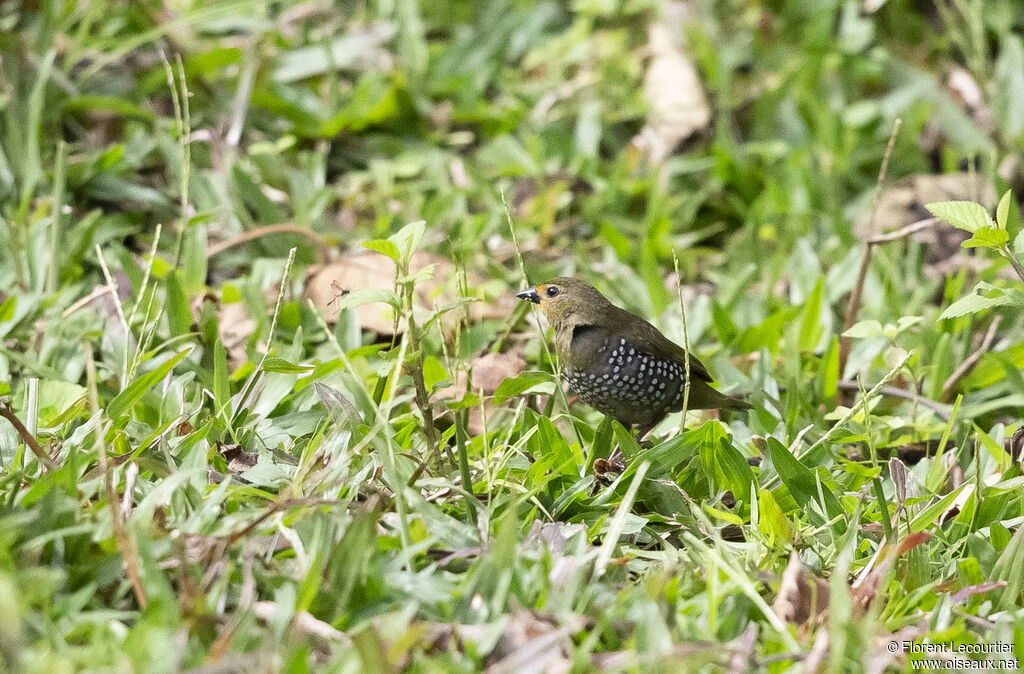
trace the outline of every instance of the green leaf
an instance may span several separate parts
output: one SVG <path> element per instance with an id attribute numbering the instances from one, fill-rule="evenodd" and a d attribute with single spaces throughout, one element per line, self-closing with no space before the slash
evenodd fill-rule
<path id="1" fill-rule="evenodd" d="M 765 489 L 760 489 L 758 493 L 758 511 L 759 515 L 758 526 L 761 532 L 772 542 L 776 540 L 789 541 L 792 534 L 791 526 L 783 511 L 774 498 L 771 492 Z"/>
<path id="2" fill-rule="evenodd" d="M 144 122 L 150 122 L 156 117 L 153 113 L 144 109 L 122 97 L 95 95 L 87 95 L 68 98 L 61 106 L 64 112 L 79 113 L 107 112 L 123 117 L 133 118 Z"/>
<path id="3" fill-rule="evenodd" d="M 801 352 L 811 352 L 815 350 L 821 333 L 820 320 L 825 277 L 820 275 L 812 292 L 805 304 L 799 335 L 799 347 Z"/>
<path id="4" fill-rule="evenodd" d="M 38 395 L 38 401 L 39 419 L 42 426 L 53 426 L 57 421 L 69 408 L 83 400 L 87 392 L 86 388 L 78 384 L 59 380 L 44 379 L 39 382 Z"/>
<path id="5" fill-rule="evenodd" d="M 370 29 L 343 34 L 324 44 L 316 43 L 281 52 L 275 59 L 271 68 L 271 78 L 275 83 L 289 83 L 329 73 L 335 73 L 340 69 L 349 69 L 357 67 L 372 53 L 393 37 L 396 29 L 392 23 L 377 22 Z"/>
<path id="6" fill-rule="evenodd" d="M 990 227 L 995 224 L 984 207 L 974 202 L 966 201 L 946 201 L 926 204 L 926 208 L 937 217 L 960 229 L 973 233 L 984 227 Z"/>
<path id="7" fill-rule="evenodd" d="M 400 253 L 400 259 L 407 263 L 411 257 L 413 252 L 418 248 L 421 243 L 425 233 L 425 221 L 421 220 L 407 224 L 389 238 L 389 239 L 397 248 Z"/>
<path id="8" fill-rule="evenodd" d="M 1012 198 L 1012 190 L 1007 190 L 1003 195 L 1000 200 L 996 210 L 996 221 L 999 228 L 1006 231 L 1009 215 L 1009 211 Z"/>
<path id="9" fill-rule="evenodd" d="M 284 374 L 302 374 L 308 372 L 313 369 L 313 366 L 305 365 L 300 365 L 292 363 L 284 359 L 275 357 L 268 357 L 264 362 L 262 367 L 263 371 Z"/>
<path id="10" fill-rule="evenodd" d="M 879 321 L 871 319 L 868 320 L 859 321 L 843 333 L 843 337 L 858 338 L 869 338 L 883 336 L 883 328 Z"/>
<path id="11" fill-rule="evenodd" d="M 825 355 L 821 371 L 822 373 L 822 393 L 824 398 L 828 400 L 834 399 L 838 391 L 839 369 L 839 341 L 837 336 L 833 335 L 829 348 Z"/>
<path id="12" fill-rule="evenodd" d="M 979 283 L 969 294 L 953 303 L 940 315 L 939 320 L 949 319 L 976 313 L 995 307 L 1008 305 L 1014 302 L 1005 292 L 986 283 Z"/>
<path id="13" fill-rule="evenodd" d="M 812 471 L 795 457 L 786 446 L 772 436 L 767 438 L 773 464 L 779 476 L 797 503 L 805 504 L 814 501 L 819 501 L 818 479 Z M 827 488 L 822 485 L 823 506 L 830 519 L 843 514 L 843 508 L 834 494 Z M 807 513 L 813 513 L 814 509 L 809 509 Z"/>
<path id="14" fill-rule="evenodd" d="M 533 393 L 544 393 L 549 394 L 555 391 L 555 379 L 550 373 L 541 371 L 526 371 L 513 378 L 507 378 L 503 380 L 496 390 L 493 397 L 493 404 L 499 405 L 508 399 L 528 392 Z"/>
<path id="15" fill-rule="evenodd" d="M 167 276 L 166 287 L 166 303 L 165 307 L 170 333 L 174 337 L 188 333 L 191 329 L 193 318 L 187 297 L 179 280 L 178 272 L 175 270 Z"/>
<path id="16" fill-rule="evenodd" d="M 373 250 L 385 255 L 397 263 L 399 262 L 400 254 L 399 250 L 395 243 L 389 240 L 379 239 L 376 239 L 363 242 L 363 247 L 368 249 Z"/>
<path id="17" fill-rule="evenodd" d="M 108 417 L 117 421 L 135 405 L 149 389 L 155 386 L 162 379 L 191 351 L 183 350 L 175 355 L 153 370 L 138 377 L 109 403 L 106 410 Z"/>
<path id="18" fill-rule="evenodd" d="M 388 304 L 396 309 L 400 308 L 401 304 L 400 298 L 392 289 L 382 288 L 368 288 L 354 291 L 346 294 L 338 304 L 339 311 L 350 308 L 367 304 L 371 304 L 380 302 Z"/>
<path id="19" fill-rule="evenodd" d="M 973 483 L 964 483 L 927 507 L 923 510 L 910 521 L 909 530 L 912 534 L 931 528 L 940 515 L 946 512 L 950 506 L 968 484 L 973 488 Z"/>
<path id="20" fill-rule="evenodd" d="M 0 306 L 0 322 L 10 321 L 14 317 L 17 301 L 17 295 L 11 294 Z"/>
<path id="21" fill-rule="evenodd" d="M 737 500 L 750 504 L 750 489 L 755 480 L 747 459 L 723 436 L 719 442 L 716 458 L 724 476 L 725 481 Z"/>
<path id="22" fill-rule="evenodd" d="M 450 378 L 443 364 L 436 356 L 428 355 L 423 360 L 423 372 L 425 385 L 428 391 L 433 391 L 437 384 L 450 380 Z"/>
<path id="23" fill-rule="evenodd" d="M 978 229 L 970 239 L 962 243 L 962 247 L 966 248 L 985 247 L 997 249 L 1006 244 L 1009 238 L 1007 230 L 992 226 L 986 226 Z"/>

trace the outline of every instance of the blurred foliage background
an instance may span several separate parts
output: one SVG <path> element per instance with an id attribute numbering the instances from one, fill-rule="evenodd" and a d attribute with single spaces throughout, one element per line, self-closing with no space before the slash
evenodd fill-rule
<path id="1" fill-rule="evenodd" d="M 790 0 L 361 1 L 22 0 L 0 3 L 0 412 L 0 541 L 0 655 L 9 671 L 308 671 L 786 670 L 887 671 L 924 656 L 887 650 L 890 641 L 1010 645 L 1024 653 L 1024 504 L 1016 432 L 1024 402 L 1024 297 L 1012 265 L 1024 251 L 1017 197 L 1024 191 L 1024 6 L 1014 0 Z M 758 410 L 721 421 L 709 414 L 670 417 L 644 445 L 559 391 L 542 321 L 512 293 L 559 275 L 579 275 L 680 342 L 685 338 L 727 391 L 748 395 Z M 617 443 L 629 460 L 622 475 L 594 470 Z"/>

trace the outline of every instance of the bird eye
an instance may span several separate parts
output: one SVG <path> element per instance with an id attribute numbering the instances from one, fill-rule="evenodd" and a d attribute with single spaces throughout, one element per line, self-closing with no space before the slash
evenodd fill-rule
<path id="1" fill-rule="evenodd" d="M 548 297 L 553 297 L 557 296 L 559 292 L 559 288 L 555 286 L 547 286 L 546 293 Z"/>

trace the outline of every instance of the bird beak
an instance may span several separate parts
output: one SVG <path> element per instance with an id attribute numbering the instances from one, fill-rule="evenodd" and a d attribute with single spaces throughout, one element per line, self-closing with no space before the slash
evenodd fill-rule
<path id="1" fill-rule="evenodd" d="M 516 298 L 530 301 L 531 302 L 539 304 L 541 299 L 539 294 L 537 293 L 536 289 L 531 288 L 531 289 L 521 291 L 516 294 Z"/>

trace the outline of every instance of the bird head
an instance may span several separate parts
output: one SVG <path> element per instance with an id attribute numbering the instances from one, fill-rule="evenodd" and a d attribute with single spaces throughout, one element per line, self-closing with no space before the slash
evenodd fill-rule
<path id="1" fill-rule="evenodd" d="M 517 298 L 530 301 L 539 305 L 546 318 L 553 326 L 584 324 L 594 322 L 591 318 L 610 302 L 595 288 L 582 280 L 569 277 L 562 277 L 538 285 L 530 289 L 515 294 Z"/>

